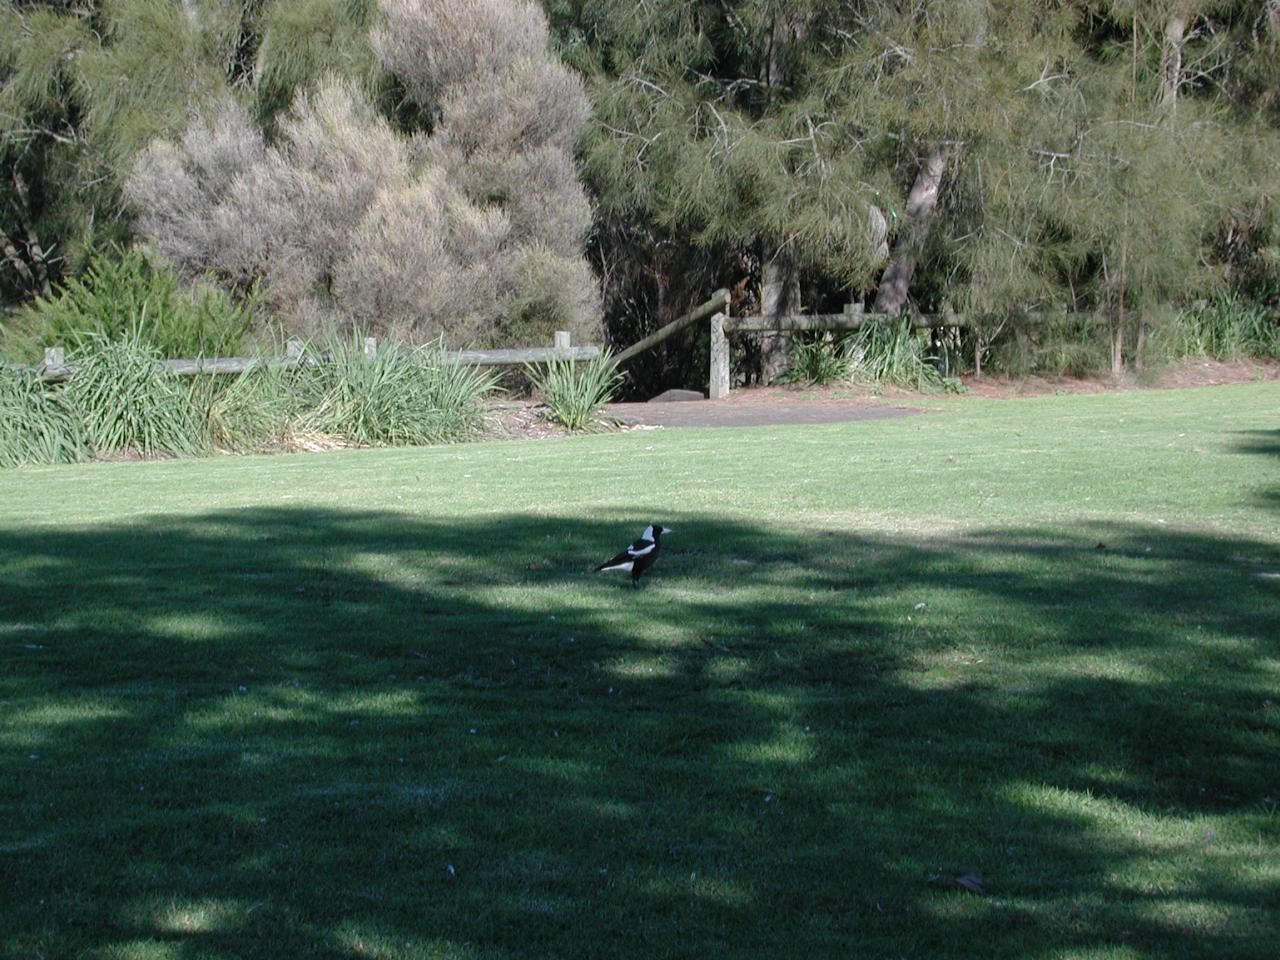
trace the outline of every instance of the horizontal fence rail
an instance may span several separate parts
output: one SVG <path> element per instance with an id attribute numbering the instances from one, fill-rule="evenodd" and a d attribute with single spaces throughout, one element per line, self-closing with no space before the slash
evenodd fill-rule
<path id="1" fill-rule="evenodd" d="M 726 317 L 724 323 L 724 332 L 852 331 L 873 323 L 891 323 L 900 320 L 898 315 L 848 312 L 840 314 L 803 314 L 785 315 Z M 966 327 L 970 325 L 966 318 L 953 314 L 921 315 L 909 316 L 913 327 L 920 329 L 947 327 Z"/>
<path id="2" fill-rule="evenodd" d="M 451 364 L 477 366 L 511 366 L 528 363 L 535 364 L 564 359 L 589 361 L 601 357 L 601 349 L 596 346 L 571 346 L 569 332 L 556 331 L 554 346 L 507 349 L 444 351 L 444 360 Z M 160 360 L 157 364 L 180 376 L 211 375 L 235 375 L 254 368 L 316 366 L 332 362 L 325 354 L 312 354 L 305 351 L 302 341 L 288 340 L 285 356 L 181 359 Z M 65 350 L 60 347 L 46 348 L 44 363 L 36 366 L 5 364 L 4 370 L 21 373 L 31 373 L 48 381 L 64 381 L 75 372 L 74 366 L 65 363 Z M 377 338 L 364 338 L 364 352 L 371 357 L 377 350 Z"/>
<path id="3" fill-rule="evenodd" d="M 713 313 L 710 320 L 709 395 L 712 400 L 728 397 L 731 386 L 731 369 L 728 334 L 737 332 L 784 333 L 803 331 L 854 331 L 871 324 L 887 324 L 900 322 L 904 315 L 893 314 L 864 313 L 860 306 L 851 304 L 841 314 L 789 314 L 731 317 L 722 312 Z M 921 314 L 905 315 L 915 329 L 964 328 L 971 326 L 971 321 L 958 314 L 948 312 L 940 314 Z"/>

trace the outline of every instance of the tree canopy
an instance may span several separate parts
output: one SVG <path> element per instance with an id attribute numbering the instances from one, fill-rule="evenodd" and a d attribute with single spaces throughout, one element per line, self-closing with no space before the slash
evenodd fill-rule
<path id="1" fill-rule="evenodd" d="M 851 299 L 886 309 L 949 307 L 988 314 L 1057 307 L 1108 313 L 1121 360 L 1147 306 L 1196 300 L 1226 287 L 1261 304 L 1280 301 L 1280 0 L 548 0 L 541 6 L 518 0 L 80 0 L 4 0 L 0 5 L 0 294 L 10 304 L 44 293 L 108 243 L 149 235 L 192 272 L 209 269 L 234 286 L 278 284 L 277 305 L 300 304 L 429 333 L 430 304 L 469 297 L 495 338 L 520 335 L 521 316 L 536 326 L 599 311 L 581 251 L 584 240 L 602 292 L 607 336 L 624 343 L 727 285 L 738 309 L 760 309 L 764 287 L 794 285 L 805 308 L 832 309 Z M 228 229 L 217 257 L 175 228 L 174 211 L 193 196 Z M 251 185 L 290 216 L 245 219 L 231 198 Z M 268 248 L 296 248 L 304 235 L 310 245 L 288 277 L 263 266 Z M 338 233 L 298 219 L 300 208 L 325 206 L 345 224 Z M 339 162 L 352 195 L 338 200 L 331 164 Z"/>

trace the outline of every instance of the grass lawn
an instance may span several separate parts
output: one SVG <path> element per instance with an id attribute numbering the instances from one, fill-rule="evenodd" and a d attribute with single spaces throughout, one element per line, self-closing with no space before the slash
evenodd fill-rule
<path id="1" fill-rule="evenodd" d="M 946 403 L 944 411 L 901 420 L 778 429 L 657 431 L 527 443 L 29 469 L 0 473 L 0 956 L 15 958 L 716 958 L 1266 958 L 1280 953 L 1280 383 L 1195 390 Z M 590 570 L 653 522 L 675 527 L 644 591 Z M 955 883 L 976 874 L 982 894 Z"/>

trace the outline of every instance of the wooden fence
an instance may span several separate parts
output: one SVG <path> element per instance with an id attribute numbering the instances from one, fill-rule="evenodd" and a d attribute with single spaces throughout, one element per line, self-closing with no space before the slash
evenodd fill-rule
<path id="1" fill-rule="evenodd" d="M 732 317 L 723 312 L 717 312 L 710 318 L 710 346 L 709 395 L 712 400 L 728 397 L 730 390 L 730 360 L 728 332 L 786 333 L 809 330 L 828 331 L 852 331 L 874 322 L 887 324 L 900 320 L 897 315 L 863 313 L 860 305 L 847 305 L 843 314 L 798 314 Z M 965 318 L 953 313 L 928 315 L 917 314 L 911 317 L 912 325 L 918 329 L 945 328 L 962 328 L 971 325 Z"/>
<path id="2" fill-rule="evenodd" d="M 528 363 L 544 363 L 554 359 L 593 360 L 602 354 L 597 346 L 572 346 L 569 332 L 556 331 L 553 346 L 510 349 L 445 351 L 446 362 L 478 366 L 507 366 Z M 256 367 L 291 367 L 323 364 L 331 361 L 326 355 L 306 353 L 301 340 L 288 340 L 284 356 L 252 358 L 240 357 L 161 360 L 157 363 L 182 377 L 203 374 L 237 374 Z M 5 369 L 30 372 L 50 381 L 66 381 L 74 372 L 74 367 L 66 363 L 64 348 L 51 346 L 45 350 L 44 364 L 32 367 L 10 364 Z M 377 338 L 368 337 L 363 340 L 366 356 L 377 352 Z"/>

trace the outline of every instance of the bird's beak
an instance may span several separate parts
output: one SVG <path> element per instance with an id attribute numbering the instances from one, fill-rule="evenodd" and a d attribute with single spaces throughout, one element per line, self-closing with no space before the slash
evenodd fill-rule
<path id="1" fill-rule="evenodd" d="M 673 532 L 673 528 L 665 527 L 663 527 L 663 532 L 664 534 L 668 534 Z"/>

